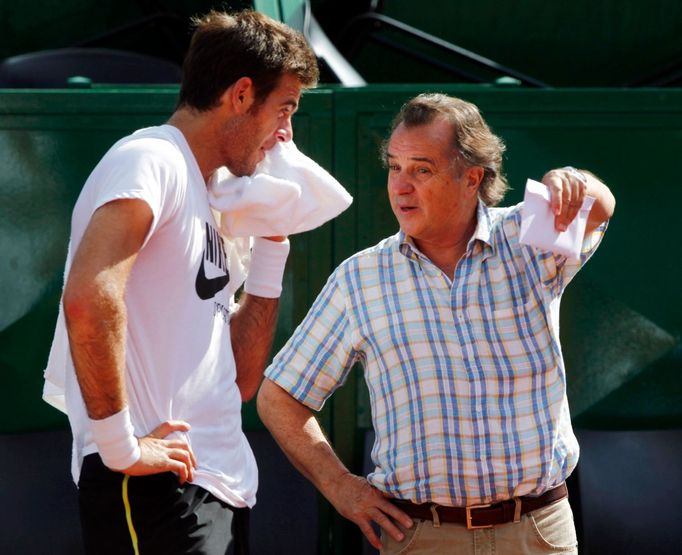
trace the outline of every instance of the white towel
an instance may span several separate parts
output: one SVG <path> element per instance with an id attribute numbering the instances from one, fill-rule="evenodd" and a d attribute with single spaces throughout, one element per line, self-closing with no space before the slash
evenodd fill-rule
<path id="1" fill-rule="evenodd" d="M 269 151 L 252 176 L 236 177 L 223 167 L 218 169 L 209 181 L 208 189 L 210 206 L 221 213 L 221 232 L 228 237 L 269 236 L 285 236 L 314 229 L 343 212 L 352 202 L 352 197 L 333 176 L 311 159 L 299 151 L 293 142 L 279 142 Z"/>
<path id="2" fill-rule="evenodd" d="M 528 178 L 525 191 L 522 213 L 522 220 L 519 240 L 523 244 L 527 244 L 574 259 L 579 259 L 588 217 L 595 198 L 590 196 L 586 196 L 578 213 L 565 231 L 561 232 L 557 231 L 554 226 L 555 216 L 551 209 L 549 189 L 541 183 Z"/>

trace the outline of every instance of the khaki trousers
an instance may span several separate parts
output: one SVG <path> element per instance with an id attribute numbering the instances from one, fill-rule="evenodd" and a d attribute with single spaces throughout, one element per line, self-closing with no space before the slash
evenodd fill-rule
<path id="1" fill-rule="evenodd" d="M 523 515 L 520 522 L 505 524 L 486 529 L 468 530 L 464 525 L 447 523 L 441 523 L 441 527 L 434 527 L 432 521 L 415 520 L 412 529 L 406 529 L 399 525 L 406 538 L 401 542 L 396 542 L 386 534 L 382 535 L 382 555 L 439 555 L 446 554 L 469 555 L 539 555 L 559 553 L 577 555 L 577 541 L 572 512 L 568 500 L 564 499 L 553 504 Z"/>

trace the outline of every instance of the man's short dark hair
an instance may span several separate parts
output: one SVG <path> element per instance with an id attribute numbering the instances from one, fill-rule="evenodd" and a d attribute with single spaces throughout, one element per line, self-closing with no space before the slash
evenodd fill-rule
<path id="1" fill-rule="evenodd" d="M 193 21 L 196 28 L 183 65 L 183 76 L 177 107 L 188 107 L 201 111 L 207 111 L 218 106 L 223 93 L 241 77 L 250 77 L 254 85 L 256 105 L 264 101 L 277 85 L 283 74 L 290 74 L 297 77 L 303 87 L 308 88 L 316 86 L 319 75 L 317 58 L 301 33 L 258 12 L 246 10 L 232 14 L 214 11 Z"/>
<path id="2" fill-rule="evenodd" d="M 391 133 L 401 124 L 408 128 L 430 124 L 438 118 L 451 123 L 453 131 L 453 157 L 459 154 L 466 166 L 481 166 L 484 170 L 484 175 L 479 190 L 479 197 L 487 206 L 495 206 L 502 200 L 509 187 L 506 179 L 502 174 L 502 158 L 506 148 L 502 140 L 491 131 L 475 105 L 458 98 L 438 93 L 419 94 L 404 104 L 392 122 Z"/>

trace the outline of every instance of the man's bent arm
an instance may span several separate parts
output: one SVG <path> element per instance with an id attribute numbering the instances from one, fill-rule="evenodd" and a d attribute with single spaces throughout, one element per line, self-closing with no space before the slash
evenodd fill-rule
<path id="1" fill-rule="evenodd" d="M 127 199 L 109 202 L 95 211 L 74 256 L 64 290 L 63 305 L 70 347 L 77 378 L 88 415 L 93 422 L 93 428 L 101 428 L 105 419 L 113 419 L 103 426 L 118 428 L 118 418 L 127 406 L 125 387 L 125 343 L 127 322 L 124 296 L 127 281 L 137 256 L 151 225 L 153 212 L 143 200 Z M 140 450 L 135 462 L 124 468 L 114 468 L 135 475 L 172 471 L 178 474 L 181 482 L 192 478 L 192 470 L 196 462 L 189 446 L 182 440 L 163 440 L 171 432 L 189 430 L 189 424 L 178 421 L 163 422 L 148 436 L 139 440 L 130 436 L 130 442 L 138 442 Z M 106 433 L 114 433 L 119 437 L 127 432 L 114 429 Z M 101 455 L 104 448 L 95 437 Z"/>
<path id="2" fill-rule="evenodd" d="M 63 304 L 71 351 L 78 380 L 88 414 L 93 419 L 102 419 L 121 411 L 126 404 L 124 375 L 125 359 L 126 311 L 124 299 L 126 282 L 152 221 L 152 214 L 147 204 L 140 200 L 119 200 L 104 205 L 95 212 L 75 254 L 64 290 Z"/>
<path id="3" fill-rule="evenodd" d="M 289 253 L 290 245 L 285 236 L 255 238 L 252 249 L 250 267 L 244 286 L 244 292 L 240 299 L 239 308 L 230 321 L 231 342 L 236 366 L 236 382 L 244 402 L 250 400 L 258 390 L 274 339 L 278 307 L 286 261 Z"/>
<path id="4" fill-rule="evenodd" d="M 558 230 L 564 231 L 577 215 L 585 196 L 594 196 L 595 201 L 590 211 L 586 227 L 586 234 L 593 231 L 613 215 L 616 201 L 609 188 L 598 178 L 588 170 L 578 170 L 569 167 L 550 170 L 541 180 L 550 190 L 552 209 L 555 215 L 555 225 Z"/>
<path id="5" fill-rule="evenodd" d="M 390 518 L 398 520 L 406 527 L 411 527 L 413 521 L 394 505 L 380 492 L 361 477 L 351 474 L 334 452 L 310 409 L 300 403 L 272 381 L 267 378 L 262 384 L 258 397 L 258 412 L 261 419 L 294 466 L 315 485 L 320 492 L 327 498 L 341 515 L 356 523 L 374 547 L 381 550 L 381 544 L 371 525 L 372 520 L 378 524 L 397 541 L 402 541 L 403 535 Z"/>
<path id="6" fill-rule="evenodd" d="M 591 232 L 614 215 L 616 201 L 614 196 L 610 190 L 602 181 L 589 171 L 585 170 L 584 172 L 587 178 L 587 187 L 586 194 L 595 198 L 594 204 L 590 212 L 586 228 L 587 232 Z"/>

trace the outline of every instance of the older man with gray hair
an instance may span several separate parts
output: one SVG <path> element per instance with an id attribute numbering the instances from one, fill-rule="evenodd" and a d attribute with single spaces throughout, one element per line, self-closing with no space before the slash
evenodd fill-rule
<path id="1" fill-rule="evenodd" d="M 576 259 L 519 242 L 523 204 L 497 209 L 507 187 L 501 171 L 504 143 L 490 131 L 475 105 L 443 94 L 426 94 L 407 101 L 396 118 L 383 154 L 388 168 L 388 195 L 401 231 L 344 261 L 334 272 L 298 329 L 269 367 L 258 397 L 259 414 L 287 455 L 345 517 L 357 523 L 372 545 L 387 554 L 410 553 L 506 554 L 577 553 L 577 540 L 565 482 L 578 460 L 578 445 L 571 427 L 558 327 L 559 301 L 567 284 L 598 247 L 616 202 L 608 188 L 591 173 L 570 168 L 552 170 L 543 177 L 558 233 L 567 230 L 588 195 L 595 199 L 588 216 L 580 254 Z M 313 414 L 342 383 L 356 361 L 363 365 L 376 437 L 371 455 L 375 468 L 367 478 L 352 475 L 335 454 Z M 382 542 L 374 533 L 372 521 L 382 527 Z"/>

